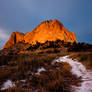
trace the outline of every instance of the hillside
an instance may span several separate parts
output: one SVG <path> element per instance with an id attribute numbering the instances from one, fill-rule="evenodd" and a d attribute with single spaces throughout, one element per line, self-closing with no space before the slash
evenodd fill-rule
<path id="1" fill-rule="evenodd" d="M 77 42 L 76 37 L 74 31 L 73 33 L 64 28 L 63 24 L 61 23 L 57 20 L 51 20 L 49 21 L 45 21 L 43 22 L 36 28 L 31 32 L 25 33 L 27 34 L 17 32 L 13 32 L 4 47 L 0 52 L 0 92 L 91 92 L 89 91 L 92 90 L 91 84 L 92 86 L 92 78 L 91 80 L 92 72 L 92 44 L 83 43 Z"/>

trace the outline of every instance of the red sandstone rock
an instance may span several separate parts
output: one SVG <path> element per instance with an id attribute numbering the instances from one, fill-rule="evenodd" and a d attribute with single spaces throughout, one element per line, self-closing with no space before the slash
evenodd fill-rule
<path id="1" fill-rule="evenodd" d="M 12 33 L 9 39 L 5 45 L 4 48 L 8 48 L 13 45 L 24 40 L 24 34 L 22 33 L 16 32 L 12 32 Z"/>
<path id="2" fill-rule="evenodd" d="M 26 34 L 21 33 L 17 32 L 13 32 L 11 35 L 10 39 L 8 41 L 5 45 L 4 48 L 6 48 L 10 47 L 10 46 L 15 44 L 19 42 L 25 41 L 25 43 L 35 44 L 36 42 L 37 41 L 41 43 L 43 43 L 48 40 L 49 41 L 54 41 L 58 39 L 60 40 L 64 40 L 64 42 L 76 42 L 76 37 L 74 32 L 70 32 L 66 29 L 64 27 L 62 23 L 57 20 L 49 20 L 51 21 L 47 21 L 43 22 L 31 32 L 29 32 Z"/>
<path id="3" fill-rule="evenodd" d="M 38 27 L 31 32 L 28 32 L 24 37 L 25 43 L 29 43 L 33 44 L 31 43 L 35 44 L 36 42 L 37 41 L 41 43 L 43 43 L 48 40 L 49 41 L 54 41 L 58 39 L 63 40 L 66 42 L 72 42 L 76 41 L 76 37 L 74 32 L 70 32 L 66 29 L 64 27 L 62 23 L 61 23 L 57 20 L 49 20 L 51 21 L 46 21 L 41 23 Z"/>

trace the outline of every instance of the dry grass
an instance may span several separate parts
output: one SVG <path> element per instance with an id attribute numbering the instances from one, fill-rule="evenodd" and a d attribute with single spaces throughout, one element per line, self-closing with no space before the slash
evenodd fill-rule
<path id="1" fill-rule="evenodd" d="M 32 92 L 34 91 L 30 88 L 31 89 L 24 89 L 19 87 L 17 88 L 10 88 L 4 92 Z"/>
<path id="2" fill-rule="evenodd" d="M 81 62 L 87 67 L 85 68 L 92 69 L 92 52 L 78 52 L 76 53 L 71 53 L 70 56 L 71 57 L 74 59 L 76 59 Z"/>
<path id="3" fill-rule="evenodd" d="M 76 81 L 78 81 L 76 77 L 77 76 L 72 75 L 70 71 L 71 67 L 70 68 L 69 64 L 65 63 L 57 63 L 53 65 L 50 63 L 55 59 L 56 59 L 61 56 L 69 54 L 70 53 L 44 53 L 42 54 L 36 54 L 26 55 L 10 56 L 6 56 L 7 58 L 6 60 L 4 56 L 0 57 L 2 58 L 0 62 L 1 62 L 1 65 L 5 65 L 5 67 L 0 67 L 1 70 L 2 68 L 2 72 L 0 72 L 0 81 L 1 79 L 0 83 L 0 87 L 7 79 L 9 79 L 16 83 L 16 88 L 10 88 L 6 91 L 9 92 L 34 92 L 36 90 L 38 92 L 69 92 L 70 90 L 70 86 L 71 84 L 75 84 Z M 35 73 L 36 73 L 38 68 L 41 68 L 39 67 L 43 67 L 47 70 L 42 72 L 41 71 L 40 75 L 36 75 Z M 24 83 L 20 81 L 22 80 L 26 80 L 26 82 Z M 5 62 L 5 59 L 7 63 L 3 63 L 4 60 Z"/>

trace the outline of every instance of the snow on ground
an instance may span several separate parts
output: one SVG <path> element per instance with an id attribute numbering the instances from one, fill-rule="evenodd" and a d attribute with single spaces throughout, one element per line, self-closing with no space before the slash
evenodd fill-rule
<path id="1" fill-rule="evenodd" d="M 40 75 L 40 72 L 45 71 L 46 71 L 46 69 L 42 67 L 38 69 L 37 71 L 38 72 L 34 74 L 39 75 Z"/>
<path id="2" fill-rule="evenodd" d="M 1 90 L 5 90 L 9 88 L 15 87 L 15 85 L 11 80 L 7 80 L 3 85 L 1 89 Z"/>
<path id="3" fill-rule="evenodd" d="M 25 80 L 19 80 L 24 83 L 26 82 L 26 78 Z"/>
<path id="4" fill-rule="evenodd" d="M 71 92 L 92 92 L 92 71 L 86 69 L 84 65 L 76 60 L 74 60 L 68 57 L 69 56 L 63 56 L 65 57 L 60 57 L 60 58 L 53 62 L 53 64 L 56 62 L 65 62 L 69 63 L 72 68 L 71 71 L 72 73 L 79 77 L 81 77 L 83 82 L 82 81 L 81 86 L 72 86 L 72 90 L 74 90 Z"/>

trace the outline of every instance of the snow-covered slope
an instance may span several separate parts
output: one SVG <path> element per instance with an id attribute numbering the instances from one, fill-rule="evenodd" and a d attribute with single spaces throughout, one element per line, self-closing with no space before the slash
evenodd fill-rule
<path id="1" fill-rule="evenodd" d="M 65 62 L 69 63 L 71 67 L 72 67 L 71 72 L 77 76 L 82 78 L 81 86 L 72 86 L 72 92 L 92 92 L 92 71 L 86 69 L 84 65 L 76 60 L 73 60 L 67 56 L 63 56 L 65 57 L 61 57 L 52 63 L 57 62 Z"/>

